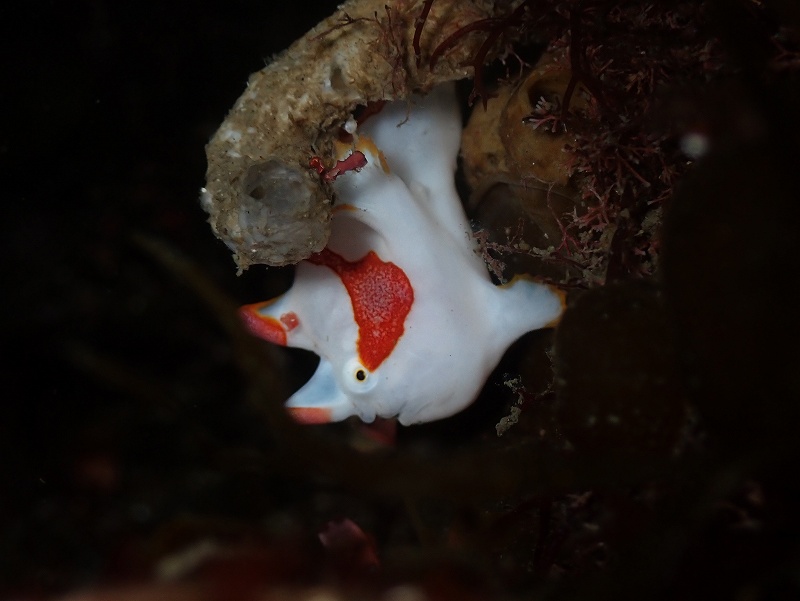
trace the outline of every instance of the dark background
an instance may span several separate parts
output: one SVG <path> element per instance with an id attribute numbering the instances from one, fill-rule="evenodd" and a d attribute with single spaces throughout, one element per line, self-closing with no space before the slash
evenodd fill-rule
<path id="1" fill-rule="evenodd" d="M 229 488 L 212 483 L 215 492 L 200 492 L 183 478 L 191 471 L 198 480 L 220 441 L 246 439 L 242 416 L 226 402 L 237 394 L 225 388 L 236 380 L 226 339 L 201 303 L 131 242 L 133 232 L 150 234 L 192 257 L 220 287 L 243 301 L 268 297 L 258 268 L 238 279 L 227 248 L 213 237 L 197 200 L 205 175 L 204 145 L 244 88 L 248 76 L 334 9 L 338 2 L 53 1 L 12 2 L 0 9 L 2 60 L 0 155 L 3 182 L 2 289 L 3 388 L 0 421 L 0 584 L 21 586 L 22 590 L 60 590 L 106 571 L 125 534 L 166 512 L 191 512 L 192 504 L 228 506 L 231 513 L 244 512 L 235 493 L 217 500 Z"/>

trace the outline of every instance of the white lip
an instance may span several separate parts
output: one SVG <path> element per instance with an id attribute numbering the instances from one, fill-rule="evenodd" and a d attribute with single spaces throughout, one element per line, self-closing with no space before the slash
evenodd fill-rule
<path id="1" fill-rule="evenodd" d="M 321 359 L 316 371 L 307 383 L 288 399 L 285 407 L 296 408 L 323 409 L 329 411 L 331 421 L 340 421 L 357 413 L 347 397 L 340 389 L 336 380 L 332 364 L 327 359 Z"/>

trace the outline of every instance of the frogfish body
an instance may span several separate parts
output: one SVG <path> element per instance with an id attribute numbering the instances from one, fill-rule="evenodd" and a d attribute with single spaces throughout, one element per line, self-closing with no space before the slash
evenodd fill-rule
<path id="1" fill-rule="evenodd" d="M 551 325 L 562 314 L 563 296 L 552 287 L 519 277 L 506 286 L 493 285 L 483 260 L 475 253 L 475 242 L 453 181 L 462 126 L 453 86 L 445 84 L 424 97 L 388 104 L 357 128 L 352 145 L 341 154 L 362 152 L 367 162 L 360 170 L 344 173 L 333 182 L 336 198 L 328 247 L 298 264 L 293 285 L 284 295 L 270 301 L 245 306 L 240 310 L 247 327 L 255 334 L 274 343 L 313 351 L 321 358 L 315 373 L 286 403 L 295 418 L 305 423 L 324 423 L 357 416 L 366 422 L 396 416 L 402 425 L 432 421 L 453 415 L 472 403 L 508 346 L 526 332 Z"/>

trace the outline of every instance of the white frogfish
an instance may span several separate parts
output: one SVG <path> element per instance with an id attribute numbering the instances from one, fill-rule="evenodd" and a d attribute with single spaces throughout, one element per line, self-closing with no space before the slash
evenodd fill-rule
<path id="1" fill-rule="evenodd" d="M 367 162 L 360 169 L 344 173 L 332 183 L 336 194 L 330 239 L 325 249 L 298 264 L 293 285 L 287 293 L 271 301 L 243 306 L 240 312 L 248 328 L 256 335 L 277 344 L 311 350 L 321 358 L 312 378 L 286 402 L 295 419 L 307 423 L 325 423 L 357 416 L 365 422 L 396 416 L 403 426 L 449 417 L 471 404 L 508 346 L 528 331 L 553 325 L 563 310 L 563 295 L 552 287 L 520 277 L 503 286 L 493 285 L 484 261 L 475 253 L 475 242 L 453 181 L 462 127 L 453 84 L 438 87 L 426 96 L 389 103 L 358 127 L 351 144 L 342 154 L 362 152 Z"/>

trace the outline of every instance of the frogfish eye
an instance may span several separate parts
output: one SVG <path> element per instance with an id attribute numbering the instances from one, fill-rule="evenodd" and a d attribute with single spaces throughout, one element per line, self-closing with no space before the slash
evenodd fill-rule
<path id="1" fill-rule="evenodd" d="M 354 381 L 357 386 L 363 387 L 367 383 L 370 378 L 370 372 L 362 365 L 358 362 L 354 362 L 354 364 L 350 366 L 350 376 Z"/>
<path id="2" fill-rule="evenodd" d="M 349 390 L 354 393 L 364 393 L 371 390 L 378 380 L 372 377 L 372 373 L 364 366 L 358 358 L 353 358 L 345 364 L 342 374 L 342 384 Z"/>

